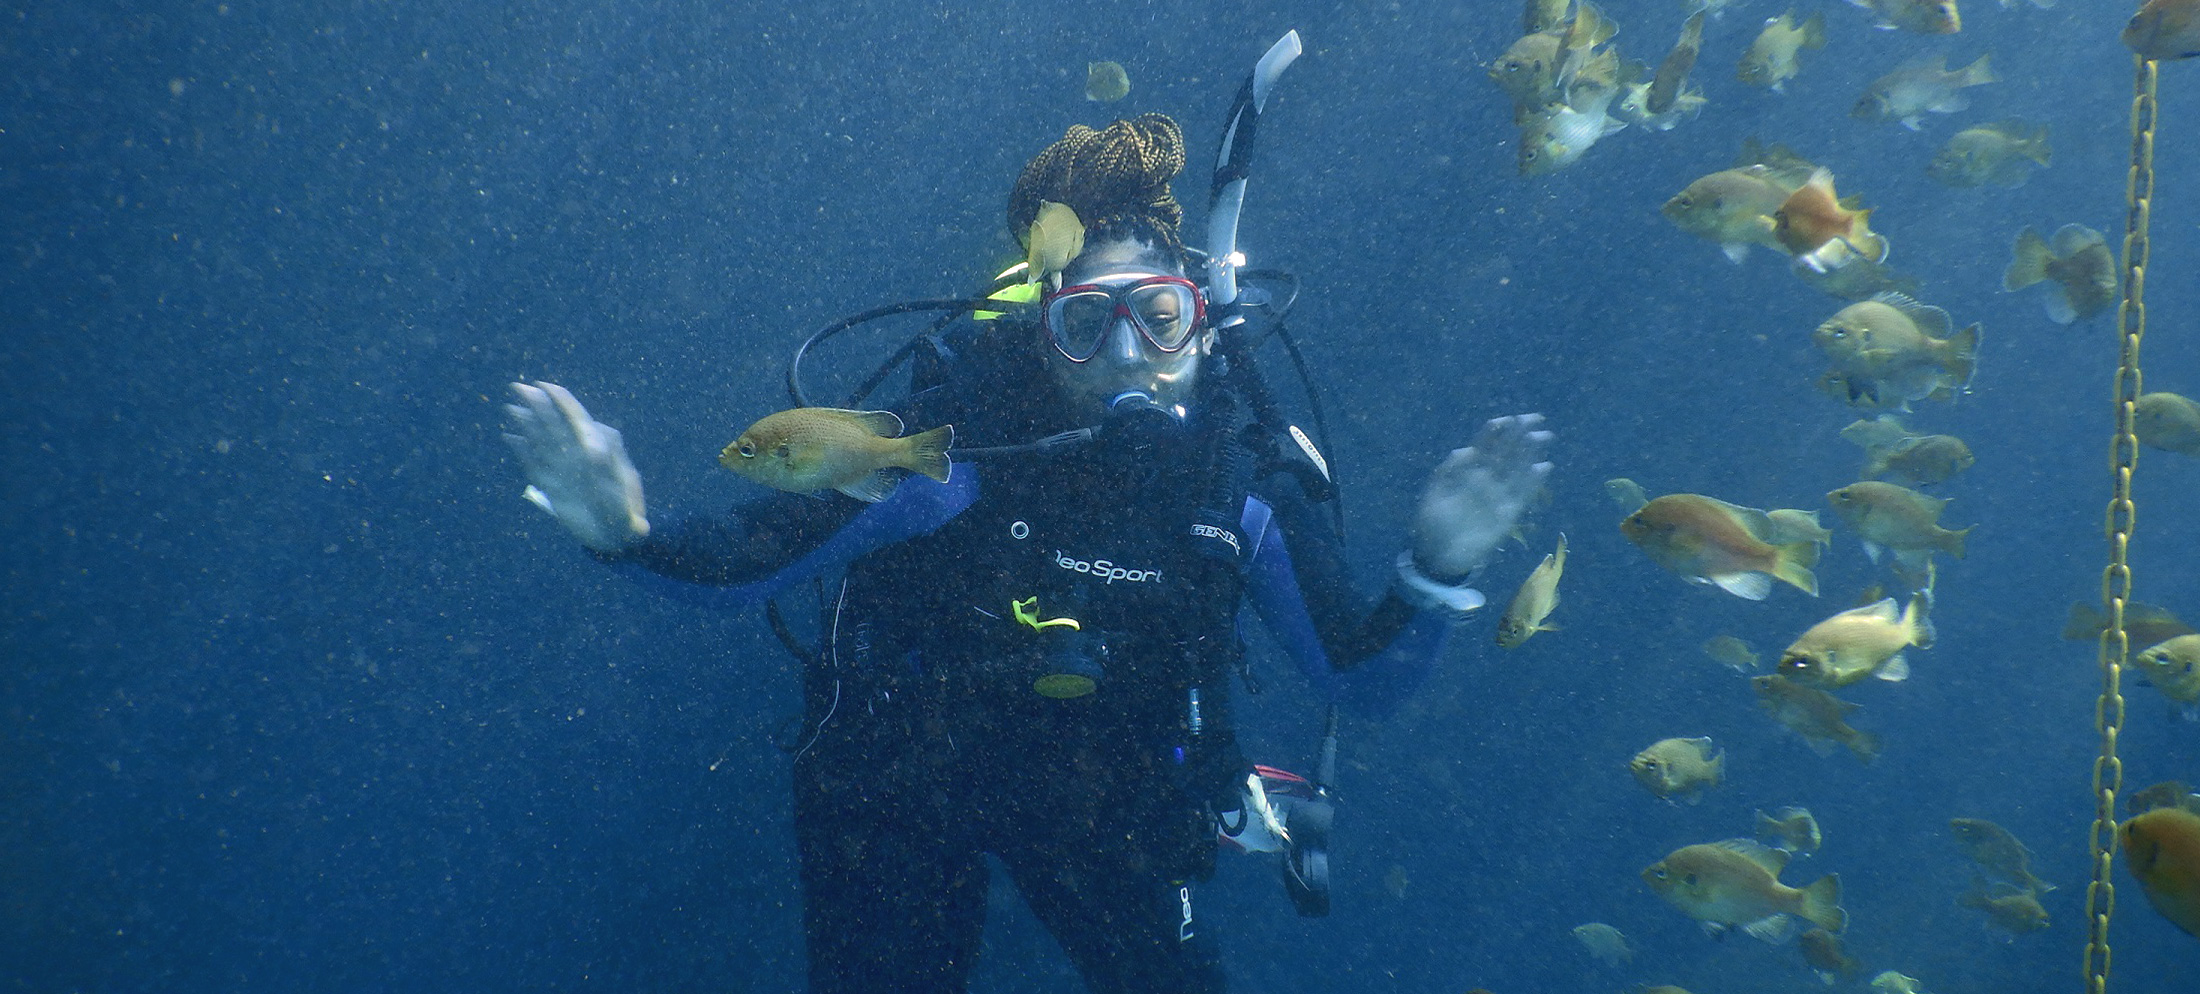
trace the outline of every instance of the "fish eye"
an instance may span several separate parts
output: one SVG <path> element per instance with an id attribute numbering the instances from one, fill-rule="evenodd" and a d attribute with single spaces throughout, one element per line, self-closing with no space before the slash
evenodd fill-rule
<path id="1" fill-rule="evenodd" d="M 1667 871 L 1661 867 L 1653 867 L 1651 873 L 1656 879 L 1663 880 L 1667 879 L 1669 875 Z"/>
<path id="2" fill-rule="evenodd" d="M 746 441 L 738 443 L 737 450 L 740 455 L 745 458 L 753 458 L 756 454 L 756 448 L 754 444 Z"/>
<path id="3" fill-rule="evenodd" d="M 783 443 L 774 449 L 774 455 L 779 458 L 786 458 L 790 456 L 791 452 L 790 446 Z"/>

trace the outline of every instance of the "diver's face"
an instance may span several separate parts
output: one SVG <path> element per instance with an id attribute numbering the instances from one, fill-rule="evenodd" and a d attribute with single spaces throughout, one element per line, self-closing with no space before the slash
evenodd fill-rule
<path id="1" fill-rule="evenodd" d="M 1204 327 L 1191 327 L 1188 340 L 1174 352 L 1163 351 L 1133 324 L 1133 318 L 1119 312 L 1107 321 L 1089 358 L 1074 362 L 1049 340 L 1041 344 L 1048 366 L 1060 390 L 1080 418 L 1103 416 L 1124 403 L 1158 407 L 1180 420 L 1185 417 L 1201 358 L 1212 345 L 1212 333 Z M 1131 239 L 1087 245 L 1062 274 L 1062 286 L 1094 285 L 1114 289 L 1154 277 L 1183 277 L 1183 271 L 1166 253 Z M 1192 315 L 1180 312 L 1171 301 L 1151 303 L 1140 315 L 1154 331 L 1174 315 L 1189 321 Z"/>

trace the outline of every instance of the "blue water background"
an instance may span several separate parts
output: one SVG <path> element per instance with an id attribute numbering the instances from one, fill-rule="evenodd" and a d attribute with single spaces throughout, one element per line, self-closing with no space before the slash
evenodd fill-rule
<path id="1" fill-rule="evenodd" d="M 1515 176 L 1509 107 L 1480 69 L 1518 34 L 1515 3 L 834 3 L 228 3 L 20 5 L 0 16 L 0 325 L 0 535 L 0 986 L 18 991 L 799 990 L 802 974 L 785 759 L 770 734 L 796 707 L 794 675 L 760 623 L 658 600 L 597 566 L 519 496 L 520 472 L 496 436 L 508 379 L 558 380 L 626 434 L 660 522 L 750 493 L 712 460 L 731 432 L 781 405 L 780 364 L 803 332 L 873 303 L 962 291 L 1013 254 L 1001 208 L 1019 166 L 1070 124 L 1163 110 L 1186 123 L 1195 163 L 1177 189 L 1200 220 L 1214 133 L 1247 65 L 1286 28 L 1310 46 L 1274 98 L 1244 226 L 1247 253 L 1307 280 L 1295 327 L 1322 373 L 1364 584 L 1380 584 L 1423 471 L 1492 414 L 1541 410 L 1560 434 L 1550 502 L 1487 579 L 1500 602 L 1560 530 L 1573 546 L 1559 631 L 1503 654 L 1469 630 L 1421 698 L 1388 724 L 1348 723 L 1334 917 L 1295 919 L 1264 861 L 1228 862 L 1208 902 L 1243 991 L 1608 991 L 1675 982 L 1701 993 L 1820 990 L 1789 947 L 1708 938 L 1641 886 L 1636 871 L 1676 846 L 1747 833 L 1753 809 L 1802 802 L 1819 814 L 1828 844 L 1787 878 L 1842 874 L 1854 954 L 1950 994 L 2078 987 L 2096 678 L 2089 645 L 2057 640 L 2067 604 L 2098 596 L 2114 344 L 2109 318 L 2055 327 L 2032 294 L 1998 292 L 2019 226 L 2121 228 L 2130 58 L 2114 38 L 2128 5 L 2067 0 L 2052 12 L 1968 1 L 1964 33 L 1944 40 L 1871 30 L 1861 10 L 1822 0 L 1832 39 L 1780 97 L 1740 86 L 1731 66 L 1775 3 L 1746 3 L 1710 24 L 1697 77 L 1712 103 L 1679 131 L 1618 133 L 1554 177 Z M 1969 440 L 1979 464 L 1945 487 L 1951 523 L 1977 525 L 1966 561 L 1942 563 L 1936 648 L 1913 654 L 1912 681 L 1853 688 L 1887 751 L 1875 765 L 1814 754 L 1759 713 L 1745 684 L 1699 655 L 1705 637 L 1730 631 L 1768 652 L 1884 575 L 1838 534 L 1815 602 L 1785 588 L 1758 604 L 1680 583 L 1623 542 L 1600 484 L 1614 475 L 1758 506 L 1816 506 L 1859 462 L 1836 432 L 1857 415 L 1812 389 L 1822 364 L 1806 333 L 1838 307 L 1763 253 L 1737 267 L 1658 217 L 1657 205 L 1754 135 L 1794 145 L 1863 196 L 1926 300 L 1986 329 L 1975 393 L 1910 420 Z M 2200 65 L 2166 66 L 2147 385 L 2198 395 Z M 2200 616 L 2200 465 L 2148 451 L 2139 468 L 2138 596 Z M 2054 926 L 2012 940 L 1955 904 L 1969 873 L 1942 826 L 1952 815 L 1996 819 L 2033 846 Z M 1914 52 L 1990 52 L 2005 81 L 1915 133 L 1846 116 L 1862 86 Z M 2051 124 L 2056 160 L 2022 189 L 1947 190 L 1921 175 L 1934 148 L 1963 125 L 2013 116 Z M 2119 870 L 2116 989 L 2185 990 L 2200 946 L 2152 914 Z M 1697 807 L 1657 802 L 1629 780 L 1625 759 L 1657 737 L 1707 734 L 1726 746 L 1731 780 Z M 1053 944 L 1000 888 L 979 990 L 1076 989 Z M 2200 727 L 2128 683 L 2127 784 L 2200 777 Z M 1265 694 L 1246 705 L 1246 735 L 1262 759 L 1304 765 L 1317 704 L 1268 656 Z M 1679 26 L 1669 0 L 1610 0 L 1627 54 L 1655 62 Z M 1589 961 L 1566 933 L 1588 919 L 1620 926 L 1642 952 L 1622 970 Z M 1134 88 L 1119 105 L 1083 100 L 1089 59 L 1121 60 Z"/>

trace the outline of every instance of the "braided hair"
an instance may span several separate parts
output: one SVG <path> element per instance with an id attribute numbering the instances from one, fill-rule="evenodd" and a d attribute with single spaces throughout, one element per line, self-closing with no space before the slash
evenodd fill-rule
<path id="1" fill-rule="evenodd" d="M 1085 226 L 1088 243 L 1134 238 L 1163 249 L 1182 265 L 1188 256 L 1178 230 L 1184 214 L 1168 185 L 1186 164 L 1182 130 L 1171 117 L 1153 112 L 1128 120 L 1118 120 L 1099 130 L 1076 124 L 1027 164 L 1016 181 L 1008 201 L 1007 222 L 1021 245 L 1045 201 L 1059 202 L 1071 208 Z"/>

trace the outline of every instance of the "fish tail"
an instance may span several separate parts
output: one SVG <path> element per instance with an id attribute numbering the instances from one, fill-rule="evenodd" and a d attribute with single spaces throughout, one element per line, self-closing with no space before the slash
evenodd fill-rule
<path id="1" fill-rule="evenodd" d="M 1981 325 L 1974 323 L 1946 340 L 1940 347 L 1942 367 L 1954 381 L 1958 389 L 1968 389 L 1976 368 L 1976 359 L 1981 333 Z"/>
<path id="2" fill-rule="evenodd" d="M 1829 874 L 1801 890 L 1802 897 L 1799 915 L 1830 932 L 1838 933 L 1844 930 L 1847 922 L 1847 912 L 1840 906 L 1841 888 L 1837 874 Z"/>
<path id="3" fill-rule="evenodd" d="M 2034 133 L 2026 144 L 2026 155 L 2042 167 L 2050 166 L 2053 151 L 2049 139 L 2049 130 L 2046 124 L 2037 125 Z"/>
<path id="4" fill-rule="evenodd" d="M 1877 735 L 1867 732 L 1852 730 L 1851 734 L 1847 736 L 1843 744 L 1860 760 L 1867 763 L 1872 762 L 1881 753 L 1881 740 Z"/>
<path id="5" fill-rule="evenodd" d="M 1955 558 L 1960 559 L 1965 557 L 1966 536 L 1977 526 L 1972 525 L 1959 530 L 1945 531 L 1942 545 L 1942 549 Z"/>
<path id="6" fill-rule="evenodd" d="M 951 425 L 944 425 L 901 440 L 905 443 L 898 465 L 902 468 L 918 473 L 942 483 L 948 482 L 951 474 L 951 462 L 946 452 L 953 444 L 953 430 Z"/>
<path id="7" fill-rule="evenodd" d="M 1932 596 L 1926 592 L 1919 592 L 1913 596 L 1906 606 L 1901 621 L 1910 644 L 1920 648 L 1930 648 L 1936 638 L 1936 630 L 1929 617 Z"/>
<path id="8" fill-rule="evenodd" d="M 1823 12 L 1815 12 L 1801 25 L 1802 35 L 1799 44 L 1799 48 L 1815 50 L 1823 49 L 1827 42 Z"/>
<path id="9" fill-rule="evenodd" d="M 1776 546 L 1774 568 L 1770 571 L 1777 579 L 1790 584 L 1815 597 L 1819 592 L 1816 578 L 1812 570 L 1819 560 L 1819 545 L 1815 542 L 1807 539 L 1800 542 Z"/>
<path id="10" fill-rule="evenodd" d="M 1990 66 L 1990 53 L 1986 53 L 1964 69 L 1960 71 L 1956 86 L 1963 87 L 1999 82 L 2000 78 L 1994 74 Z"/>
<path id="11" fill-rule="evenodd" d="M 2054 258 L 2044 238 L 2034 228 L 2028 227 L 2019 233 L 2013 247 L 2014 258 L 2004 273 L 2003 286 L 2005 291 L 2013 292 L 2039 283 L 2047 278 L 2047 266 Z"/>

